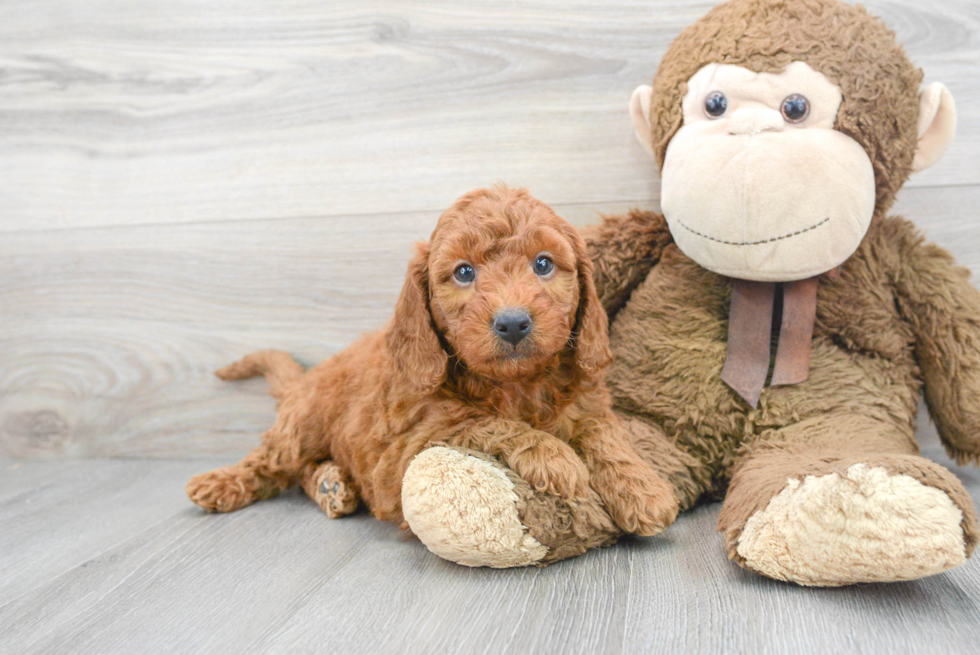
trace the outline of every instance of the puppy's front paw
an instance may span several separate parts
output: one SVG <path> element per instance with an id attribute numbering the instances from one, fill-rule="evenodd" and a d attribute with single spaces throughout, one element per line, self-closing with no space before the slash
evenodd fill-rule
<path id="1" fill-rule="evenodd" d="M 668 483 L 647 466 L 630 466 L 609 476 L 596 490 L 602 498 L 610 514 L 617 525 L 626 532 L 643 536 L 652 536 L 662 531 L 674 521 L 679 509 L 679 502 L 673 490 Z"/>
<path id="2" fill-rule="evenodd" d="M 584 463 L 571 447 L 555 438 L 542 440 L 527 448 L 519 450 L 507 457 L 507 464 L 537 491 L 558 495 L 565 499 L 584 496 L 588 489 L 589 473 Z"/>
<path id="3" fill-rule="evenodd" d="M 257 497 L 253 488 L 234 466 L 229 466 L 192 477 L 185 488 L 190 499 L 196 504 L 210 512 L 230 512 L 246 506 L 256 501 Z"/>

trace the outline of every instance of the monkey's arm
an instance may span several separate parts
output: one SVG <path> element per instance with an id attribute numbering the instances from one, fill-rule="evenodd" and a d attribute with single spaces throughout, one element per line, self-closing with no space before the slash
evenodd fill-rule
<path id="1" fill-rule="evenodd" d="M 968 462 L 980 465 L 980 293 L 969 281 L 969 271 L 956 265 L 952 255 L 942 248 L 924 240 L 910 223 L 901 220 L 892 222 L 896 230 L 897 260 L 892 270 L 895 277 L 900 309 L 914 331 L 916 356 L 925 382 L 925 399 L 947 452 L 961 464 Z"/>
<path id="2" fill-rule="evenodd" d="M 663 214 L 633 209 L 626 216 L 603 216 L 600 223 L 587 227 L 583 233 L 594 268 L 594 278 L 598 296 L 611 318 L 624 304 L 632 291 L 646 276 L 659 259 L 663 250 L 672 240 Z"/>

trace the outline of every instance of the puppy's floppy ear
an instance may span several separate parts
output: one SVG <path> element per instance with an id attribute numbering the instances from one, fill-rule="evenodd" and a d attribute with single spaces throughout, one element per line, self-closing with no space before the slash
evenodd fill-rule
<path id="1" fill-rule="evenodd" d="M 587 254 L 585 244 L 578 232 L 571 228 L 572 232 L 569 236 L 576 254 L 580 292 L 576 323 L 573 333 L 573 342 L 575 349 L 575 360 L 579 368 L 591 372 L 607 366 L 612 360 L 608 331 L 608 317 L 598 297 L 593 279 L 593 265 Z"/>
<path id="2" fill-rule="evenodd" d="M 420 394 L 432 393 L 445 379 L 448 357 L 439 340 L 430 311 L 428 288 L 428 263 L 429 249 L 428 244 L 420 243 L 409 265 L 405 282 L 396 306 L 394 318 L 386 334 L 386 345 L 396 367 L 404 381 Z"/>

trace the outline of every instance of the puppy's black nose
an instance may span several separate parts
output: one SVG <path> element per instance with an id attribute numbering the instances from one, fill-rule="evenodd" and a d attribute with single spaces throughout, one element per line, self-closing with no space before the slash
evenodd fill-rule
<path id="1" fill-rule="evenodd" d="M 492 326 L 494 333 L 501 339 L 510 343 L 515 346 L 530 333 L 532 325 L 532 321 L 530 316 L 526 310 L 522 309 L 509 308 L 501 310 L 495 317 Z"/>

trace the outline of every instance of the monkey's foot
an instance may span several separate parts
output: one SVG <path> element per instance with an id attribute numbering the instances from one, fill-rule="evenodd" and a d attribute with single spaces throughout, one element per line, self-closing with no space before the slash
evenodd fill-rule
<path id="1" fill-rule="evenodd" d="M 615 542 L 622 533 L 612 520 L 596 491 L 588 489 L 585 497 L 567 500 L 558 495 L 537 491 L 514 471 L 490 455 L 477 451 L 435 445 L 415 456 L 402 479 L 402 511 L 410 529 L 435 555 L 463 565 L 501 568 L 547 564 L 579 555 L 591 548 L 607 546 Z"/>
<path id="2" fill-rule="evenodd" d="M 438 446 L 426 449 L 416 456 L 407 469 L 402 484 L 402 510 L 411 530 L 434 554 L 462 565 L 500 568 L 524 566 L 540 562 L 548 552 L 548 548 L 532 537 L 522 521 L 516 484 L 526 484 L 490 457 L 453 448 Z"/>
<path id="3" fill-rule="evenodd" d="M 749 517 L 737 539 L 736 551 L 742 565 L 772 578 L 813 586 L 836 586 L 857 583 L 910 580 L 936 574 L 964 563 L 969 550 L 964 529 L 964 511 L 973 514 L 972 506 L 961 510 L 946 491 L 887 467 L 858 463 L 849 466 L 843 474 L 809 475 L 802 480 L 792 479 L 766 506 Z M 951 473 L 929 462 L 955 480 Z"/>

